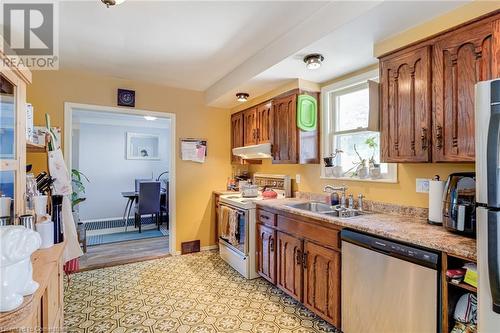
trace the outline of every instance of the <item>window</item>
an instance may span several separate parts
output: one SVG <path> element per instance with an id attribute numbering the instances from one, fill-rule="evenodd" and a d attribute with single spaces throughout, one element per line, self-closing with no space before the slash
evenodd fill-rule
<path id="1" fill-rule="evenodd" d="M 322 89 L 323 101 L 323 129 L 322 133 L 323 147 L 323 157 L 332 157 L 332 167 L 323 163 L 322 172 L 322 177 L 337 179 L 351 179 L 367 181 L 390 182 L 397 182 L 397 164 L 380 163 L 380 137 L 378 119 L 378 71 L 374 70 L 360 75 L 351 79 L 333 84 Z"/>

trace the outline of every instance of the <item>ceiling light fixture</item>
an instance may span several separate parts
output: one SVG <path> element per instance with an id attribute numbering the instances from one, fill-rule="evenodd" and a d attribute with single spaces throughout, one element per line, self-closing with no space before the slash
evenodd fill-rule
<path id="1" fill-rule="evenodd" d="M 314 53 L 316 54 L 310 54 L 305 56 L 303 60 L 306 64 L 307 69 L 312 70 L 314 70 L 320 68 L 324 59 L 324 57 L 320 54 Z"/>
<path id="2" fill-rule="evenodd" d="M 106 6 L 108 8 L 111 6 L 118 5 L 126 1 L 127 0 L 101 0 Z"/>
<path id="3" fill-rule="evenodd" d="M 236 93 L 237 101 L 242 102 L 246 102 L 248 99 L 249 98 L 249 94 L 248 93 L 238 92 L 240 93 Z"/>
<path id="4" fill-rule="evenodd" d="M 157 117 L 151 116 L 144 116 L 144 119 L 149 121 L 153 121 L 157 119 Z"/>

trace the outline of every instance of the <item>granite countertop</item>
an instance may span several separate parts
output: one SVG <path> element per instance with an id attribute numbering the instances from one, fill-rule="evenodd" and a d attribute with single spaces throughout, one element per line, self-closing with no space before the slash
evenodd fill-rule
<path id="1" fill-rule="evenodd" d="M 379 236 L 413 244 L 432 249 L 445 252 L 450 255 L 454 255 L 476 261 L 476 240 L 446 231 L 442 226 L 436 226 L 428 224 L 426 219 L 393 215 L 378 213 L 372 213 L 349 218 L 341 218 L 328 216 L 318 213 L 301 210 L 287 206 L 287 204 L 308 202 L 309 200 L 290 198 L 285 199 L 280 199 L 264 200 L 257 202 L 257 206 L 264 208 L 268 207 L 273 209 L 311 218 L 340 226 L 357 230 Z"/>

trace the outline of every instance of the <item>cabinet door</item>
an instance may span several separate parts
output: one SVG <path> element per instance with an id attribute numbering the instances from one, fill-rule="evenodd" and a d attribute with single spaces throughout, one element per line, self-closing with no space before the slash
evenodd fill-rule
<path id="1" fill-rule="evenodd" d="M 242 147 L 243 145 L 243 113 L 239 112 L 231 116 L 231 148 Z M 232 157 L 231 160 L 232 163 L 241 163 L 241 158 L 231 154 Z"/>
<path id="2" fill-rule="evenodd" d="M 17 216 L 24 214 L 24 195 L 26 187 L 25 183 L 26 175 L 26 95 L 26 85 L 13 71 L 6 66 L 0 67 L 0 194 L 11 199 L 10 207 L 6 207 L 5 211 L 0 211 L 0 216 L 10 216 L 12 224 Z"/>
<path id="3" fill-rule="evenodd" d="M 273 128 L 273 117 L 272 102 L 267 102 L 269 103 L 262 104 L 257 107 L 256 116 L 257 114 L 257 143 L 265 143 L 272 142 Z"/>
<path id="4" fill-rule="evenodd" d="M 301 302 L 302 300 L 302 289 L 303 269 L 302 265 L 303 253 L 303 245 L 302 240 L 278 231 L 277 234 L 277 250 L 278 248 L 277 257 L 278 270 L 277 279 L 277 286 L 291 296 Z"/>
<path id="5" fill-rule="evenodd" d="M 341 302 L 340 295 L 340 252 L 306 241 L 304 247 L 304 259 L 305 263 L 304 280 L 304 305 L 324 319 L 334 325 L 340 328 L 340 306 Z"/>
<path id="6" fill-rule="evenodd" d="M 446 34 L 435 43 L 433 51 L 434 113 L 433 128 L 433 162 L 444 162 L 449 161 L 460 162 L 475 161 L 474 107 L 475 99 L 474 85 L 479 81 L 492 79 L 493 66 L 492 65 L 496 52 L 492 38 L 492 24 L 479 22 Z"/>
<path id="7" fill-rule="evenodd" d="M 274 99 L 273 102 L 274 129 L 273 142 L 273 163 L 294 164 L 298 162 L 296 114 L 296 95 L 294 94 L 281 98 Z"/>
<path id="8" fill-rule="evenodd" d="M 430 162 L 430 153 L 431 99 L 431 70 L 430 47 L 427 46 L 395 57 L 381 61 L 381 90 L 382 94 L 381 113 L 381 141 L 382 161 L 387 162 Z"/>
<path id="9" fill-rule="evenodd" d="M 243 111 L 243 117 L 244 133 L 243 138 L 244 136 L 244 146 L 253 145 L 257 143 L 257 108 L 253 108 L 248 110 Z"/>
<path id="10" fill-rule="evenodd" d="M 272 229 L 261 224 L 257 224 L 257 240 L 256 238 L 257 260 L 256 262 L 257 266 L 257 272 L 271 283 L 276 284 L 276 254 L 275 250 L 276 242 L 276 232 Z"/>

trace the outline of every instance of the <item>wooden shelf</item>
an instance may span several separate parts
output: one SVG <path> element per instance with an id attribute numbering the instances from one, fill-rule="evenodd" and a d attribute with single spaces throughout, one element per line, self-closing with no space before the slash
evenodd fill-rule
<path id="1" fill-rule="evenodd" d="M 47 151 L 45 145 L 32 143 L 30 142 L 26 142 L 26 148 L 27 152 L 32 153 L 44 153 Z"/>
<path id="2" fill-rule="evenodd" d="M 477 293 L 477 288 L 471 285 L 467 284 L 463 282 L 461 282 L 458 284 L 452 283 L 451 281 L 447 281 L 449 285 L 456 286 L 456 287 L 464 289 L 472 292 Z"/>

